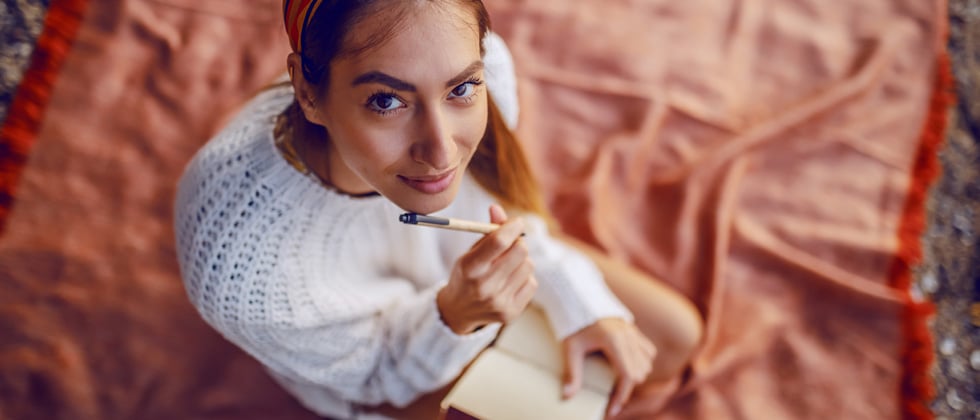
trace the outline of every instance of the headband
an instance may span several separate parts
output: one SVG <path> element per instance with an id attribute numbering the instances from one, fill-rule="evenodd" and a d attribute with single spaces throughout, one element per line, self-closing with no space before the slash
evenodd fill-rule
<path id="1" fill-rule="evenodd" d="M 283 6 L 284 22 L 292 50 L 297 53 L 302 53 L 302 48 L 303 32 L 307 27 L 316 11 L 322 2 L 322 0 L 283 0 Z"/>

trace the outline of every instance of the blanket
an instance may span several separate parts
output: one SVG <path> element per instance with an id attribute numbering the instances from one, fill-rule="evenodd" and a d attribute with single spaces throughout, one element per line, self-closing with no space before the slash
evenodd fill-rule
<path id="1" fill-rule="evenodd" d="M 919 305 L 907 295 L 908 270 L 916 255 L 922 195 L 944 114 L 941 99 L 946 11 L 943 0 L 733 1 L 601 0 L 489 0 L 494 28 L 511 46 L 517 68 L 521 111 L 519 134 L 558 222 L 565 231 L 649 273 L 694 300 L 706 320 L 706 336 L 680 386 L 666 402 L 640 388 L 622 417 L 680 419 L 878 419 L 928 416 L 920 400 L 928 396 Z M 58 67 L 31 130 L 8 130 L 9 117 L 0 141 L 20 140 L 15 171 L 3 170 L 4 185 L 16 179 L 16 194 L 0 240 L 0 418 L 143 419 L 314 419 L 267 376 L 259 364 L 205 326 L 187 300 L 177 271 L 171 222 L 175 185 L 184 164 L 245 100 L 283 71 L 288 47 L 280 19 L 280 0 L 255 0 L 247 7 L 219 0 L 108 0 L 88 3 Z"/>

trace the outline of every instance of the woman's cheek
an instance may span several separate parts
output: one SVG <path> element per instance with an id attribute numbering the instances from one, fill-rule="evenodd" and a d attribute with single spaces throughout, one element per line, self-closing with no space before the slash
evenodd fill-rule
<path id="1" fill-rule="evenodd" d="M 404 130 L 391 130 L 390 132 L 386 131 L 372 138 L 369 142 L 372 146 L 370 152 L 373 161 L 383 167 L 391 165 L 409 156 L 411 142 Z"/>
<path id="2" fill-rule="evenodd" d="M 475 149 L 478 144 L 482 139 L 487 128 L 488 119 L 487 112 L 488 110 L 485 104 L 475 107 L 478 108 L 469 119 L 465 127 L 467 127 L 467 132 L 464 137 L 467 141 L 467 146 L 472 149 Z"/>

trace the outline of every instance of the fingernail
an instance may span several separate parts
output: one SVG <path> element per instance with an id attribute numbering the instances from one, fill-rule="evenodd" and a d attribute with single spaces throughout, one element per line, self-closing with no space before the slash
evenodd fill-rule
<path id="1" fill-rule="evenodd" d="M 498 211 L 506 217 L 506 212 L 502 206 L 498 204 L 494 203 L 496 204 L 492 204 Z"/>
<path id="2" fill-rule="evenodd" d="M 611 409 L 610 412 L 611 416 L 615 416 L 618 415 L 621 410 L 621 406 L 618 404 L 614 404 Z"/>
<path id="3" fill-rule="evenodd" d="M 563 395 L 566 399 L 567 398 L 572 395 L 573 387 L 571 384 L 567 384 L 563 386 Z"/>

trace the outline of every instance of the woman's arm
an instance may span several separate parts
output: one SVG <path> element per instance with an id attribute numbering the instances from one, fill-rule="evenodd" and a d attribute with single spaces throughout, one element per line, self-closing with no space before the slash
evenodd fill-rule
<path id="1" fill-rule="evenodd" d="M 422 394 L 439 388 L 452 380 L 495 336 L 498 326 L 493 325 L 468 335 L 456 335 L 442 321 L 436 303 L 436 287 L 416 294 L 393 300 L 378 310 L 357 310 L 357 299 L 350 299 L 348 308 L 338 307 L 334 314 L 316 314 L 316 318 L 300 322 L 294 319 L 277 319 L 270 322 L 252 324 L 242 316 L 234 321 L 210 322 L 224 335 L 276 373 L 311 387 L 319 387 L 354 403 L 373 405 L 389 402 L 397 406 L 403 406 Z"/>
<path id="2" fill-rule="evenodd" d="M 613 259 L 592 246 L 564 234 L 557 234 L 556 236 L 591 258 L 602 273 L 606 283 L 613 292 L 634 315 L 634 322 L 658 349 L 657 359 L 649 379 L 655 381 L 666 380 L 674 376 L 685 367 L 695 349 L 700 343 L 703 330 L 703 320 L 697 307 L 687 298 L 657 279 L 629 265 Z"/>
<path id="3" fill-rule="evenodd" d="M 566 313 L 569 309 L 596 314 L 608 311 L 612 306 L 609 301 L 625 304 L 633 318 L 611 314 L 596 315 L 595 319 L 566 336 L 560 334 L 565 359 L 564 396 L 570 396 L 577 392 L 581 382 L 581 366 L 586 355 L 595 351 L 602 351 L 618 375 L 610 402 L 608 416 L 615 417 L 622 408 L 635 387 L 644 382 L 663 383 L 677 376 L 678 372 L 685 366 L 700 339 L 701 325 L 697 311 L 687 299 L 637 270 L 617 262 L 581 242 L 563 235 L 553 236 L 549 234 L 542 241 L 551 252 L 538 252 L 549 266 L 561 265 L 557 278 L 541 279 L 541 289 L 553 293 L 556 285 L 564 284 L 568 286 L 565 294 L 550 302 L 552 307 L 544 306 L 550 317 L 552 313 Z M 599 291 L 608 285 L 614 296 L 610 298 Z M 548 303 L 550 297 L 546 294 L 538 298 L 543 303 Z"/>
<path id="4" fill-rule="evenodd" d="M 535 272 L 539 285 L 535 301 L 543 308 L 558 339 L 563 339 L 575 332 L 604 318 L 617 318 L 632 321 L 633 317 L 629 310 L 618 300 L 603 280 L 602 273 L 591 259 L 567 244 L 550 235 L 547 226 L 543 220 L 535 216 L 526 216 L 527 236 L 526 240 L 531 258 L 535 265 Z"/>

